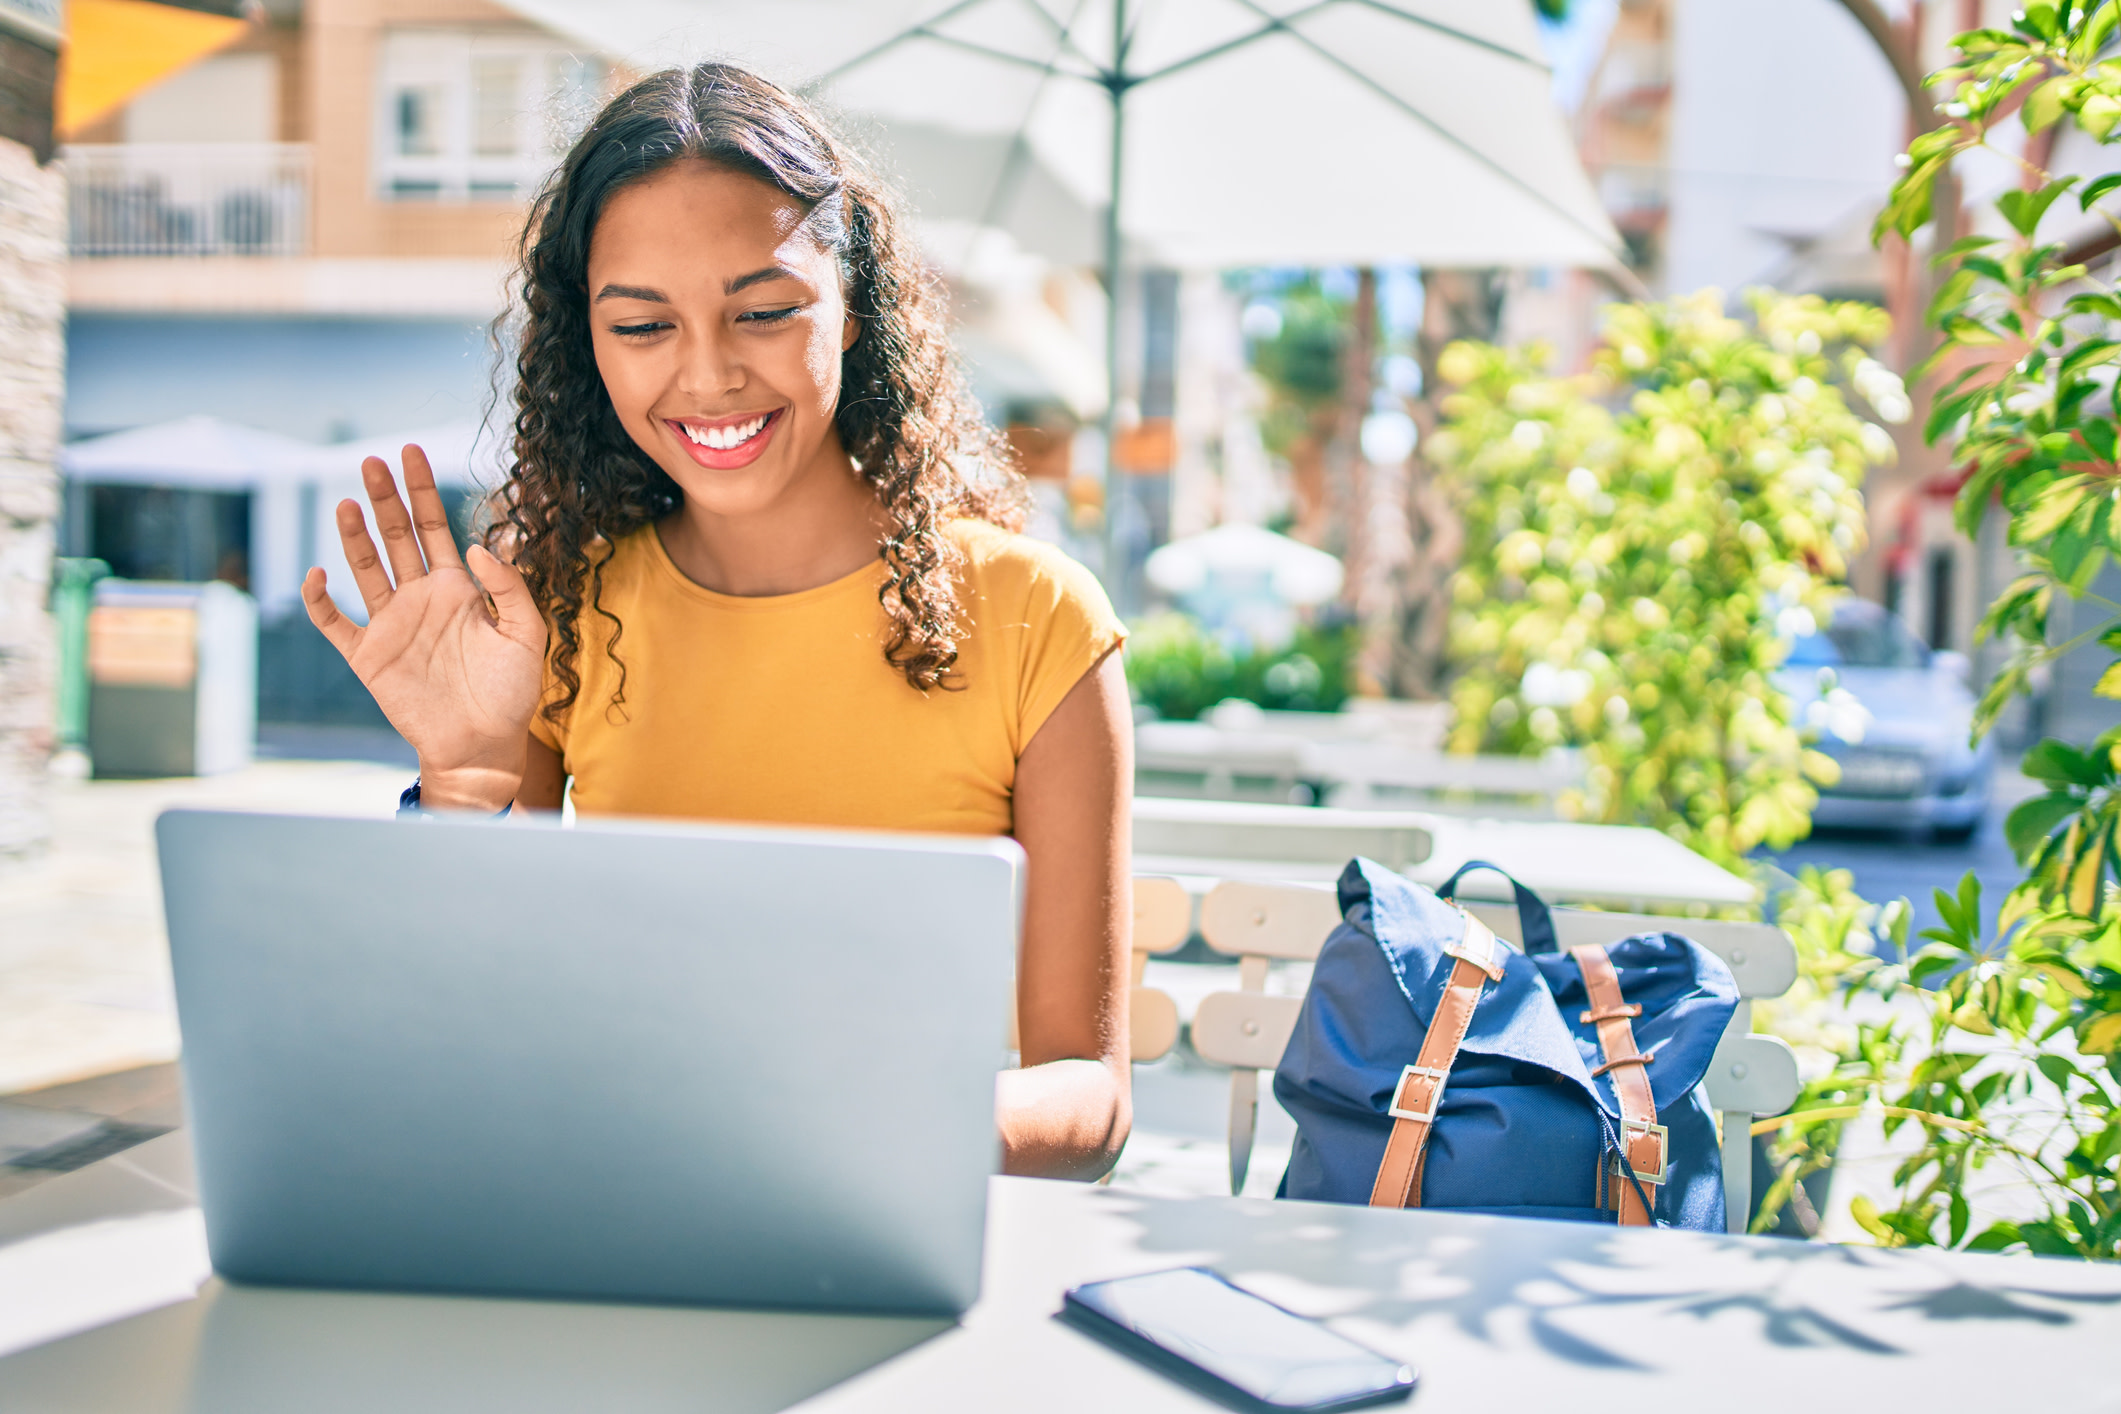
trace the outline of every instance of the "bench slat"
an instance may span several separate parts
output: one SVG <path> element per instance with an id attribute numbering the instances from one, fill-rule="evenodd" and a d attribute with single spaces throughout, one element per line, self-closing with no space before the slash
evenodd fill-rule
<path id="1" fill-rule="evenodd" d="M 1741 1111 L 1753 1115 L 1773 1115 L 1785 1111 L 1798 1095 L 1801 1085 L 1796 1058 L 1790 1047 L 1777 1037 L 1757 1034 L 1726 1035 L 1716 1050 L 1704 1079 L 1711 1108 L 1722 1111 Z"/>
<path id="2" fill-rule="evenodd" d="M 1194 1050 L 1205 1060 L 1239 1069 L 1272 1069 L 1277 1067 L 1295 1026 L 1302 1004 L 1301 998 L 1242 992 L 1219 992 L 1203 997 L 1195 1013 L 1191 1033 Z"/>

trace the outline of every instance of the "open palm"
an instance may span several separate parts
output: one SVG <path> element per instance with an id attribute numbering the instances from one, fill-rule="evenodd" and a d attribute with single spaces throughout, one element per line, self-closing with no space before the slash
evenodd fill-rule
<path id="1" fill-rule="evenodd" d="M 482 779 L 484 794 L 506 804 L 523 769 L 528 728 L 540 694 L 547 630 L 519 573 L 480 546 L 471 547 L 469 566 L 459 557 L 428 461 L 420 447 L 404 448 L 405 495 L 401 498 L 388 466 L 378 458 L 368 458 L 361 469 L 384 549 L 380 555 L 356 501 L 343 501 L 336 522 L 370 623 L 359 627 L 342 614 L 327 594 L 325 573 L 312 568 L 302 587 L 310 619 L 346 659 L 396 729 L 419 752 L 423 781 Z"/>

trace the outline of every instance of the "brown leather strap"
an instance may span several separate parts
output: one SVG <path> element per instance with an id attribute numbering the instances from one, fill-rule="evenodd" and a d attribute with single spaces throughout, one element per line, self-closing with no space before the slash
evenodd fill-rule
<path id="1" fill-rule="evenodd" d="M 1611 1175 L 1601 1174 L 1606 1206 L 1618 1207 L 1620 1225 L 1649 1226 L 1653 1220 L 1642 1199 L 1654 1204 L 1658 1185 L 1665 1179 L 1669 1145 L 1667 1130 L 1656 1122 L 1655 1100 L 1645 1069 L 1654 1057 L 1642 1055 L 1636 1048 L 1630 1017 L 1640 1014 L 1640 1007 L 1624 1002 L 1612 961 L 1603 947 L 1585 946 L 1570 950 L 1583 978 L 1591 1008 L 1582 1019 L 1596 1022 L 1604 1063 L 1594 1074 L 1610 1073 L 1621 1113 L 1622 1162 L 1634 1171 L 1636 1182 L 1630 1182 L 1627 1172 L 1617 1166 Z"/>
<path id="2" fill-rule="evenodd" d="M 1467 914 L 1464 936 L 1444 948 L 1457 959 L 1414 1064 L 1404 1069 L 1395 1090 L 1390 1112 L 1395 1119 L 1369 1201 L 1371 1206 L 1418 1207 L 1428 1141 L 1451 1067 L 1463 1042 L 1486 983 L 1503 975 L 1503 949 L 1490 930 Z"/>

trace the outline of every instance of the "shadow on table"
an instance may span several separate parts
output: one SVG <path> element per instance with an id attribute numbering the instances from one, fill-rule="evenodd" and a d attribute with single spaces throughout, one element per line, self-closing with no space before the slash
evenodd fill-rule
<path id="1" fill-rule="evenodd" d="M 336 1411 L 457 1411 L 478 1407 L 512 1412 L 661 1409 L 778 1410 L 840 1382 L 952 1328 L 948 1320 L 718 1311 L 705 1321 L 696 1310 L 528 1301 L 475 1301 L 317 1291 L 258 1290 L 220 1284 L 205 1314 L 191 1405 L 196 1414 L 332 1414 Z"/>
<path id="2" fill-rule="evenodd" d="M 686 1414 L 709 1408 L 746 1414 L 784 1409 L 954 1328 L 948 1320 L 515 1300 L 487 1300 L 242 1287 L 213 1280 L 192 1300 L 15 1356 L 0 1381 L 0 1407 L 54 1414 L 458 1414 L 471 1410 L 555 1414 L 625 1409 L 630 1414 Z"/>
<path id="3" fill-rule="evenodd" d="M 1139 1194 L 1113 1195 L 1107 1201 L 1128 1203 L 1144 1251 L 1182 1254 L 1252 1285 L 1264 1295 L 1301 1309 L 1307 1289 L 1334 1293 L 1329 1306 L 1304 1313 L 1357 1318 L 1400 1329 L 1428 1317 L 1444 1317 L 1470 1339 L 1502 1348 L 1519 1330 L 1548 1357 L 1570 1365 L 1621 1371 L 1658 1369 L 1717 1318 L 1739 1312 L 1755 1323 L 1744 1338 L 1782 1348 L 1836 1347 L 1865 1356 L 1903 1357 L 1910 1320 L 2068 1328 L 2079 1321 L 2075 1308 L 2121 1306 L 2121 1283 L 2092 1264 L 2049 1263 L 2036 1258 L 1904 1253 L 1786 1241 L 1741 1240 L 1714 1234 L 1629 1231 L 1589 1224 L 1436 1214 L 1444 1223 L 1408 1222 L 1400 1215 L 1320 1204 L 1242 1205 L 1255 1221 L 1232 1243 L 1228 1208 Z M 1350 1305 L 1349 1289 L 1369 1294 Z"/>

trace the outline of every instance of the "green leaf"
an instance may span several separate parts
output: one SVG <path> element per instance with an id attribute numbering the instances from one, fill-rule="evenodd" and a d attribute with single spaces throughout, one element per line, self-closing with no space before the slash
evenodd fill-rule
<path id="1" fill-rule="evenodd" d="M 1868 1196 L 1859 1193 L 1853 1196 L 1850 1203 L 1850 1215 L 1860 1227 L 1882 1245 L 1891 1246 L 1898 1245 L 1896 1234 L 1881 1218 L 1875 1204 Z"/>
<path id="2" fill-rule="evenodd" d="M 2059 1225 L 2052 1221 L 2042 1221 L 2023 1225 L 2020 1230 L 2021 1239 L 2034 1254 L 2045 1256 L 2077 1256 L 2075 1245 L 2060 1229 Z"/>
<path id="3" fill-rule="evenodd" d="M 1970 1211 L 1963 1193 L 1955 1189 L 1950 1193 L 1948 1246 L 1957 1247 L 1965 1236 L 1970 1218 Z"/>
<path id="4" fill-rule="evenodd" d="M 2117 122 L 2121 122 L 2121 100 L 2096 92 L 2085 99 L 2079 110 L 2079 123 L 2095 140 L 2105 143 Z"/>
<path id="5" fill-rule="evenodd" d="M 2108 0 L 2096 7 L 2070 44 L 2068 51 L 2071 61 L 2081 66 L 2088 64 L 2096 58 L 2114 32 L 2117 21 L 2121 21 L 2121 5 L 2114 0 Z"/>
<path id="6" fill-rule="evenodd" d="M 1940 266 L 1966 254 L 2000 243 L 2000 237 L 1974 235 L 1960 238 L 1952 243 L 1942 251 L 1931 257 L 1931 266 Z M 2116 184 L 2121 184 L 2121 174 L 2116 174 Z"/>
<path id="7" fill-rule="evenodd" d="M 2099 177 L 2082 189 L 2079 194 L 2080 210 L 2087 211 L 2099 199 L 2117 188 L 2121 188 L 2121 173 L 2110 173 Z"/>
<path id="8" fill-rule="evenodd" d="M 2103 292 L 2073 296 L 2064 306 L 2068 313 L 2090 315 L 2105 319 L 2121 320 L 2121 300 Z M 2115 174 L 2117 181 L 2121 181 L 2121 174 Z"/>
<path id="9" fill-rule="evenodd" d="M 2095 695 L 2113 699 L 2121 699 L 2121 662 L 2116 662 L 2106 667 L 2092 689 Z"/>
<path id="10" fill-rule="evenodd" d="M 2068 99 L 2074 96 L 2082 81 L 2076 75 L 2064 73 L 2041 83 L 2027 98 L 2021 110 L 2021 120 L 2028 133 L 2037 133 L 2055 124 L 2065 113 Z"/>
<path id="11" fill-rule="evenodd" d="M 2058 1055 L 2042 1054 L 2036 1058 L 2035 1064 L 2041 1073 L 2052 1083 L 2066 1092 L 2070 1081 L 2078 1076 L 2077 1068 L 2066 1058 Z"/>
<path id="12" fill-rule="evenodd" d="M 2005 1221 L 1998 1221 L 1968 1242 L 1966 1251 L 1994 1252 L 2003 1250 L 2022 1241 L 2021 1232 L 2017 1224 Z"/>
<path id="13" fill-rule="evenodd" d="M 2061 36 L 2063 25 L 2057 6 L 2049 0 L 2030 0 L 2012 16 L 2013 28 L 2023 34 L 2042 40 L 2055 40 Z"/>
<path id="14" fill-rule="evenodd" d="M 1923 435 L 1926 443 L 1934 444 L 1986 395 L 1986 388 L 1952 397 L 1937 399 L 1924 422 Z"/>
<path id="15" fill-rule="evenodd" d="M 2059 377 L 2067 378 L 2085 369 L 2110 361 L 2121 354 L 2121 341 L 2094 339 L 2082 343 L 2065 355 L 2060 364 Z"/>
<path id="16" fill-rule="evenodd" d="M 2021 772 L 2032 778 L 2060 785 L 2096 786 L 2105 783 L 2112 769 L 2089 754 L 2058 740 L 2044 739 L 2028 750 L 2021 763 Z"/>
<path id="17" fill-rule="evenodd" d="M 2117 447 L 2117 431 L 2114 423 L 2104 420 L 2095 420 L 2081 425 L 2077 430 L 2089 450 L 2100 459 L 2109 462 L 2114 460 Z"/>
<path id="18" fill-rule="evenodd" d="M 1941 282 L 1925 317 L 1926 322 L 1933 326 L 1940 326 L 1948 314 L 1957 312 L 1972 294 L 1978 273 L 1962 266 Z"/>
<path id="19" fill-rule="evenodd" d="M 1936 181 L 1949 163 L 1949 154 L 1941 154 L 1926 160 L 1918 160 L 1892 187 L 1886 205 L 1874 223 L 1872 230 L 1873 245 L 1878 244 L 1887 233 L 1896 233 L 1907 239 L 1931 218 Z"/>
<path id="20" fill-rule="evenodd" d="M 2082 801 L 2072 794 L 2049 793 L 2026 800 L 2011 811 L 2004 826 L 2007 842 L 2021 865 L 2028 863 L 2033 852 L 2064 822 L 2081 809 Z"/>
<path id="21" fill-rule="evenodd" d="M 1997 209 L 2012 227 L 2028 238 L 2032 237 L 2046 211 L 2078 178 L 2070 177 L 2049 183 L 2035 191 L 2016 189 L 2005 192 L 1995 200 Z"/>

